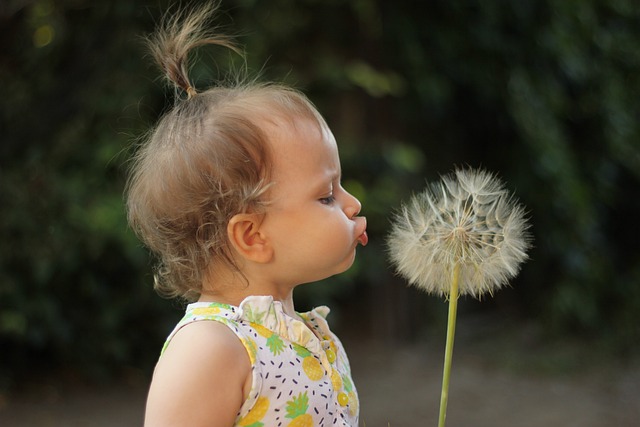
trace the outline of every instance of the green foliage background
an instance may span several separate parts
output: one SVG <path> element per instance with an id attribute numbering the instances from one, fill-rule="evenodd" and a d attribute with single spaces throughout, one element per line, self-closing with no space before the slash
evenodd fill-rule
<path id="1" fill-rule="evenodd" d="M 251 69 L 260 70 L 266 80 L 284 81 L 305 91 L 324 114 L 339 140 L 346 186 L 362 200 L 372 239 L 351 271 L 322 285 L 303 286 L 298 296 L 301 306 L 332 301 L 342 319 L 357 319 L 363 337 L 374 334 L 416 339 L 419 334 L 405 331 L 427 327 L 432 305 L 392 275 L 384 257 L 384 238 L 392 211 L 413 192 L 457 165 L 481 166 L 500 175 L 530 211 L 535 244 L 531 260 L 510 289 L 481 304 L 487 310 L 535 322 L 556 335 L 577 335 L 608 343 L 616 351 L 633 352 L 640 337 L 640 249 L 635 221 L 640 213 L 638 186 L 640 175 L 640 10 L 634 0 L 435 0 L 430 2 L 367 0 L 223 0 L 220 20 L 246 48 Z M 149 256 L 127 229 L 122 198 L 127 160 L 136 142 L 171 103 L 173 94 L 163 86 L 138 37 L 150 31 L 170 2 L 142 0 L 5 0 L 0 6 L 0 237 L 0 389 L 10 387 L 27 374 L 64 369 L 101 378 L 129 368 L 149 372 L 166 333 L 180 315 L 181 304 L 162 300 L 152 292 Z M 210 84 L 231 57 L 226 52 L 206 51 L 193 69 L 201 88 Z"/>

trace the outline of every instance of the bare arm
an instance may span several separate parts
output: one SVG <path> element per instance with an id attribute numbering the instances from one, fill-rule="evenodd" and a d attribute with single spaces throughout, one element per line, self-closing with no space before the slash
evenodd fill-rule
<path id="1" fill-rule="evenodd" d="M 175 335 L 157 365 L 149 392 L 145 417 L 145 427 L 231 427 L 243 402 L 251 380 L 251 369 L 249 359 L 245 349 L 235 334 L 224 325 L 214 321 L 200 321 L 185 326 Z"/>

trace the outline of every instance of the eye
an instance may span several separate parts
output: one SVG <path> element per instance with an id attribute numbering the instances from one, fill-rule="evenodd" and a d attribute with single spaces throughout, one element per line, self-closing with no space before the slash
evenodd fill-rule
<path id="1" fill-rule="evenodd" d="M 330 205 L 334 203 L 335 201 L 335 197 L 332 195 L 330 195 L 330 196 L 319 199 L 320 203 L 326 205 Z"/>

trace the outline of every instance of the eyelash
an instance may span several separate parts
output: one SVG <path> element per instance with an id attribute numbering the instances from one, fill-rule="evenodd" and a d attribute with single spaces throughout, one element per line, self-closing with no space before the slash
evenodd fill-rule
<path id="1" fill-rule="evenodd" d="M 335 197 L 332 195 L 327 197 L 319 199 L 319 201 L 323 204 L 328 205 L 333 204 L 334 201 L 335 203 Z"/>

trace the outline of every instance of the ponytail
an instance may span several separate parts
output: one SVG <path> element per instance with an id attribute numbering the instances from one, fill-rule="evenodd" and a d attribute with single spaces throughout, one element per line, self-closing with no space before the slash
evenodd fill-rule
<path id="1" fill-rule="evenodd" d="M 158 29 L 146 39 L 149 48 L 156 62 L 163 72 L 168 81 L 178 89 L 184 91 L 189 99 L 196 95 L 197 91 L 189 78 L 189 54 L 196 48 L 207 45 L 215 45 L 225 47 L 239 54 L 243 54 L 230 37 L 222 34 L 218 34 L 205 27 L 217 11 L 218 3 L 211 0 L 200 7 L 188 12 L 181 10 L 171 14 L 167 13 Z"/>

